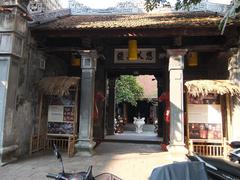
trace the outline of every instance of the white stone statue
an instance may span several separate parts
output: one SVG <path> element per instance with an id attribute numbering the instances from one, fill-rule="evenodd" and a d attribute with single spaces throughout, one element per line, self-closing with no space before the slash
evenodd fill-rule
<path id="1" fill-rule="evenodd" d="M 145 117 L 142 118 L 138 117 L 139 118 L 135 117 L 133 118 L 134 120 L 133 124 L 135 125 L 136 131 L 138 133 L 142 133 L 143 131 L 143 126 L 145 123 L 144 119 L 145 121 Z"/>

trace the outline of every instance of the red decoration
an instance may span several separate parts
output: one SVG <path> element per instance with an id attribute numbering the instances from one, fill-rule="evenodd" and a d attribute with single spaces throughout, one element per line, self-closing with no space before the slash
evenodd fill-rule
<path id="1" fill-rule="evenodd" d="M 163 92 L 159 98 L 159 102 L 165 102 L 164 121 L 165 119 L 166 124 L 164 136 L 164 141 L 165 143 L 169 143 L 170 131 L 170 97 L 169 92 Z"/>

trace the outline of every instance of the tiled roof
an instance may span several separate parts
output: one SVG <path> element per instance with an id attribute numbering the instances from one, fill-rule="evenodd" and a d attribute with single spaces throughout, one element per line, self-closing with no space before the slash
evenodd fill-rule
<path id="1" fill-rule="evenodd" d="M 219 22 L 222 17 L 213 13 L 201 12 L 183 12 L 181 13 L 173 13 L 151 14 L 146 14 L 124 15 L 88 15 L 70 16 L 64 17 L 55 21 L 40 25 L 38 25 L 37 29 L 48 30 L 68 30 L 101 29 L 111 29 L 134 28 L 161 28 L 184 27 L 208 27 L 217 26 Z"/>

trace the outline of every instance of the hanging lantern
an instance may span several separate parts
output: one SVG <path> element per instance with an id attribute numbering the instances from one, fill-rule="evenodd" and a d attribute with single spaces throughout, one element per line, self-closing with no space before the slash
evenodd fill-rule
<path id="1" fill-rule="evenodd" d="M 190 52 L 188 55 L 188 59 L 187 63 L 188 61 L 188 66 L 192 66 L 190 67 L 194 66 L 198 66 L 198 56 L 197 52 Z"/>
<path id="2" fill-rule="evenodd" d="M 131 60 L 137 60 L 138 56 L 137 47 L 137 40 L 129 40 L 128 43 L 128 59 Z"/>
<path id="3" fill-rule="evenodd" d="M 73 57 L 71 60 L 71 65 L 74 66 L 80 66 L 80 58 Z"/>
<path id="4" fill-rule="evenodd" d="M 79 67 L 81 63 L 81 58 L 73 54 L 72 55 L 71 62 L 71 66 Z"/>

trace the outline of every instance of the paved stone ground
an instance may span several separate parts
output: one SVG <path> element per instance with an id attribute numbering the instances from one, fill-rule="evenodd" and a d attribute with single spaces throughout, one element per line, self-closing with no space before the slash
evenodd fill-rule
<path id="1" fill-rule="evenodd" d="M 85 170 L 87 169 L 89 165 L 93 165 L 93 173 L 96 175 L 105 172 L 109 172 L 114 174 L 125 180 L 147 180 L 149 177 L 153 168 L 179 160 L 175 157 L 173 157 L 167 152 L 160 152 L 160 145 L 150 144 L 142 144 L 124 143 L 108 142 L 104 142 L 99 145 L 96 149 L 96 154 L 91 157 L 80 157 L 78 154 L 71 158 L 68 158 L 67 154 L 62 154 L 66 172 L 75 172 Z M 37 154 L 27 159 L 18 161 L 7 165 L 0 168 L 0 179 L 5 180 L 40 180 L 47 179 L 46 176 L 47 172 L 56 173 L 60 171 L 60 165 L 54 156 L 52 152 L 50 153 Z M 183 159 L 179 159 L 180 161 Z"/>
<path id="2" fill-rule="evenodd" d="M 106 141 L 111 140 L 115 141 L 136 142 L 148 142 L 150 144 L 154 144 L 152 143 L 159 144 L 163 141 L 163 139 L 162 137 L 158 137 L 157 134 L 152 131 L 144 131 L 141 133 L 139 133 L 139 134 L 134 131 L 125 131 L 122 133 L 117 134 L 117 133 L 113 135 L 109 135 L 105 136 L 105 139 Z"/>

